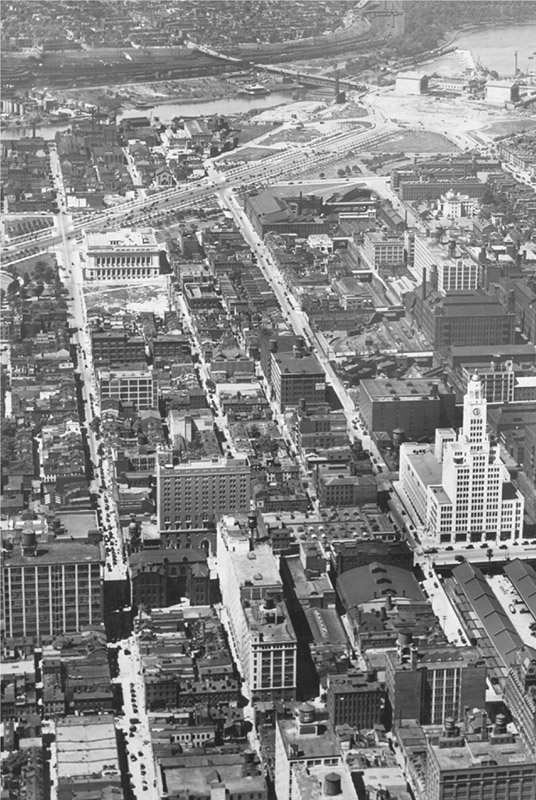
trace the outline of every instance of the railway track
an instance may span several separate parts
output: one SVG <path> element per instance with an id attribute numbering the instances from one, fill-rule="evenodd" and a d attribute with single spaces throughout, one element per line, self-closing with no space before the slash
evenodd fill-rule
<path id="1" fill-rule="evenodd" d="M 173 80 L 203 77 L 231 71 L 233 68 L 229 61 L 197 51 L 184 48 L 180 54 L 137 55 L 132 61 L 126 59 L 122 51 L 117 52 L 107 60 L 100 58 L 101 52 L 95 53 L 93 59 L 91 51 L 84 51 L 83 55 L 65 52 L 46 54 L 40 62 L 36 59 L 24 61 L 19 57 L 7 54 L 1 59 L 2 87 L 10 86 L 21 89 L 31 85 L 61 88 L 71 88 L 149 82 L 157 80 Z M 312 44 L 284 43 L 277 49 L 245 49 L 227 54 L 241 59 L 236 65 L 237 70 L 247 68 L 250 63 L 286 63 L 303 59 L 329 56 L 355 50 L 362 45 L 378 47 L 381 40 L 372 41 L 365 33 L 344 40 Z"/>

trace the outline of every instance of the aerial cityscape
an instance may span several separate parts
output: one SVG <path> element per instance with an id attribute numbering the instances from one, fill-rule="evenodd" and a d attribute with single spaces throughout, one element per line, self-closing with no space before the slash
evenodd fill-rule
<path id="1" fill-rule="evenodd" d="M 1 641 L 0 800 L 536 800 L 536 0 L 3 0 L 0 30 L 1 342 Z"/>

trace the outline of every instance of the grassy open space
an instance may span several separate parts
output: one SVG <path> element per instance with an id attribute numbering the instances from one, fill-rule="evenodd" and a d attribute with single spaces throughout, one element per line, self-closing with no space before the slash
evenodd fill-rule
<path id="1" fill-rule="evenodd" d="M 408 153 L 455 153 L 460 152 L 459 148 L 442 134 L 424 131 L 407 131 L 394 134 L 391 138 L 374 146 L 370 147 L 370 152 L 398 152 L 402 151 Z"/>
<path id="2" fill-rule="evenodd" d="M 524 118 L 523 119 L 505 120 L 498 121 L 482 129 L 482 131 L 491 136 L 498 137 L 513 134 L 518 134 L 523 132 L 532 131 L 536 128 L 536 119 Z"/>

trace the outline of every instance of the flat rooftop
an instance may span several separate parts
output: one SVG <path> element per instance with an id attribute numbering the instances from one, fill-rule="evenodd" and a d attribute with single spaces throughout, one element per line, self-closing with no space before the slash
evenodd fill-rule
<path id="1" fill-rule="evenodd" d="M 437 460 L 430 446 L 426 445 L 414 445 L 416 452 L 410 452 L 407 457 L 410 464 L 419 475 L 420 478 L 426 486 L 433 485 L 440 486 L 442 481 L 442 466 Z M 414 443 L 404 443 L 404 447 L 405 445 Z"/>
<path id="2" fill-rule="evenodd" d="M 437 745 L 430 745 L 441 770 L 457 770 L 486 765 L 491 759 L 498 766 L 519 765 L 525 763 L 534 765 L 534 757 L 520 740 L 514 742 L 493 744 L 490 740 L 483 742 L 479 740 L 471 741 L 465 739 L 463 746 L 456 747 L 442 748 Z"/>
<path id="3" fill-rule="evenodd" d="M 167 789 L 170 794 L 178 794 L 185 797 L 200 797 L 205 798 L 211 796 L 211 785 L 215 782 L 225 785 L 228 795 L 235 796 L 241 793 L 251 797 L 250 792 L 258 792 L 264 796 L 267 788 L 263 774 L 244 774 L 242 756 L 238 755 L 239 762 L 235 764 L 225 764 L 207 765 L 165 769 Z"/>
<path id="4" fill-rule="evenodd" d="M 277 618 L 272 622 L 268 621 L 263 613 L 264 605 L 264 601 L 260 600 L 249 600 L 248 605 L 244 605 L 244 612 L 250 632 L 252 642 L 256 641 L 255 633 L 260 635 L 259 641 L 266 643 L 289 643 L 291 644 L 296 642 L 296 636 L 288 615 L 287 609 L 283 603 L 276 604 Z"/>
<path id="5" fill-rule="evenodd" d="M 99 232 L 86 232 L 86 244 L 88 249 L 95 250 L 111 249 L 132 248 L 136 249 L 140 248 L 156 250 L 158 249 L 156 238 L 151 229 L 137 229 L 123 228 L 115 231 Z"/>
<path id="6" fill-rule="evenodd" d="M 56 726 L 57 768 L 58 778 L 78 777 L 100 773 L 106 767 L 119 771 L 114 720 L 112 715 L 93 715 L 89 716 L 65 718 L 59 721 Z"/>
<path id="7" fill-rule="evenodd" d="M 434 399 L 440 395 L 452 394 L 441 381 L 432 381 L 425 379 L 413 379 L 409 380 L 395 379 L 365 379 L 360 382 L 360 386 L 364 389 L 372 400 L 381 401 L 383 402 L 397 400 L 416 400 L 423 397 L 427 399 Z M 437 389 L 437 395 L 433 394 Z"/>
<path id="8" fill-rule="evenodd" d="M 344 627 L 335 608 L 323 608 L 316 607 L 305 609 L 305 615 L 313 636 L 313 645 L 349 646 L 348 641 Z"/>
<path id="9" fill-rule="evenodd" d="M 286 353 L 282 352 L 275 355 L 274 361 L 277 363 L 282 374 L 293 374 L 295 375 L 307 373 L 315 375 L 318 374 L 325 378 L 325 374 L 316 356 L 312 355 L 297 357 L 291 352 Z"/>
<path id="10" fill-rule="evenodd" d="M 4 558 L 4 567 L 9 566 L 25 567 L 64 564 L 99 562 L 103 560 L 103 555 L 101 546 L 78 541 L 64 540 L 66 541 L 38 542 L 36 556 L 30 556 L 22 555 L 19 547 L 15 546 L 10 556 Z"/>
<path id="11" fill-rule="evenodd" d="M 254 586 L 282 586 L 282 581 L 279 572 L 278 566 L 271 548 L 268 544 L 260 543 L 256 543 L 253 551 L 246 553 L 238 553 L 236 551 L 233 555 L 233 563 L 234 571 L 240 586 L 244 586 L 247 583 Z"/>
<path id="12" fill-rule="evenodd" d="M 320 716 L 317 711 L 315 722 L 300 726 L 297 716 L 291 719 L 279 719 L 278 724 L 288 754 L 292 745 L 296 745 L 301 761 L 305 758 L 334 757 L 340 757 L 340 746 L 336 735 L 326 716 Z"/>

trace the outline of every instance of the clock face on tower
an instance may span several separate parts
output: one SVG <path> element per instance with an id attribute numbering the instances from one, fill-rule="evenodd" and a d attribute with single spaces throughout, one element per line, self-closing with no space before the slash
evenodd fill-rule
<path id="1" fill-rule="evenodd" d="M 480 416 L 481 412 L 481 409 L 477 407 L 478 408 L 474 408 L 472 414 L 473 412 L 473 416 Z"/>

